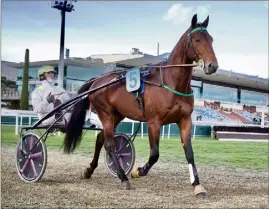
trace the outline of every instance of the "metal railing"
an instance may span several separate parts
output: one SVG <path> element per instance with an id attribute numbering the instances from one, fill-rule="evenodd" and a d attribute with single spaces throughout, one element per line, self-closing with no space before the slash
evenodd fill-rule
<path id="1" fill-rule="evenodd" d="M 20 92 L 16 91 L 6 90 L 2 91 L 1 92 L 1 99 L 4 100 L 19 100 L 20 98 Z"/>
<path id="2" fill-rule="evenodd" d="M 28 125 L 30 126 L 34 120 L 38 119 L 38 117 L 36 113 L 32 111 L 12 110 L 2 110 L 1 112 L 1 116 L 15 116 L 15 135 L 19 135 L 19 130 L 23 125 L 23 118 L 28 118 Z M 214 124 L 215 125 L 230 126 L 244 126 L 249 127 L 247 126 L 256 127 L 269 127 L 269 123 L 265 124 L 264 121 L 260 124 L 259 125 L 255 124 L 247 124 L 237 123 L 233 121 L 227 122 L 229 121 L 201 121 L 193 120 L 193 134 L 192 136 L 194 140 L 197 136 L 196 132 L 197 126 L 211 126 L 211 132 L 212 134 Z M 168 124 L 170 125 L 162 126 L 161 129 L 161 136 L 162 140 L 165 136 L 169 139 L 171 136 L 171 126 L 176 125 L 174 124 Z M 135 130 L 135 124 L 140 122 L 126 118 L 120 123 L 127 123 L 131 124 L 131 129 L 129 134 L 133 134 Z M 143 125 L 144 124 L 142 121 L 141 126 L 141 130 L 140 134 L 141 138 L 144 138 L 148 134 Z M 95 131 L 95 136 L 97 136 L 97 131 Z"/>

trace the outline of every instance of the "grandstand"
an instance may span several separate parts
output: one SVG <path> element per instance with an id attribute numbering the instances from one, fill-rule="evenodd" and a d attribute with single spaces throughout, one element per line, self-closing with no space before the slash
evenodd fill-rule
<path id="1" fill-rule="evenodd" d="M 209 105 L 209 103 L 205 101 L 204 102 L 205 106 L 201 106 L 195 105 L 194 112 L 195 116 L 196 114 L 196 119 L 202 121 L 209 121 L 213 122 L 222 121 L 227 123 L 232 122 L 232 123 L 247 124 L 261 124 L 262 116 L 262 109 L 261 112 L 254 111 L 254 112 L 250 111 L 246 108 L 243 108 L 244 105 L 240 106 L 236 106 L 237 109 L 219 107 L 215 105 Z M 268 125 L 268 112 L 264 111 L 264 121 L 265 125 Z"/>

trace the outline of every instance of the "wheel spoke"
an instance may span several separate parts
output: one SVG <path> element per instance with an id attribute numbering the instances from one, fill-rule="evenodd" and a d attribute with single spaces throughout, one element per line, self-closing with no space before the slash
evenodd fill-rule
<path id="1" fill-rule="evenodd" d="M 123 139 L 121 137 L 120 142 L 120 146 L 119 146 L 121 150 L 122 146 Z"/>
<path id="2" fill-rule="evenodd" d="M 24 165 L 20 171 L 22 174 L 29 163 L 29 159 L 28 158 Z"/>
<path id="3" fill-rule="evenodd" d="M 23 152 L 24 155 L 27 155 L 27 152 L 23 149 L 21 148 L 23 147 L 20 147 L 20 151 Z"/>
<path id="4" fill-rule="evenodd" d="M 42 152 L 39 152 L 31 155 L 31 159 L 34 159 L 42 156 Z"/>
<path id="5" fill-rule="evenodd" d="M 122 153 L 118 154 L 120 157 L 130 157 L 131 155 L 131 153 Z"/>
<path id="6" fill-rule="evenodd" d="M 35 177 L 38 176 L 36 170 L 34 163 L 32 159 L 30 159 L 31 165 L 32 168 L 34 173 Z"/>
<path id="7" fill-rule="evenodd" d="M 33 145 L 33 138 L 34 137 L 30 136 L 30 145 L 29 143 L 30 148 L 29 151 L 32 149 Z"/>

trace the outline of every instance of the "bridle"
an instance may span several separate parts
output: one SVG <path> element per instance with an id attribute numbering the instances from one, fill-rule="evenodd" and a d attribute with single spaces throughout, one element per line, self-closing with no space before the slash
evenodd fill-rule
<path id="1" fill-rule="evenodd" d="M 194 59 L 196 63 L 200 63 L 198 65 L 203 68 L 204 66 L 204 61 L 200 59 L 198 61 L 198 57 L 196 52 L 193 46 L 192 41 L 192 37 L 193 33 L 195 33 L 197 31 L 206 31 L 208 30 L 204 27 L 200 26 L 200 27 L 195 28 L 188 33 L 188 40 L 186 46 L 187 44 L 186 53 L 188 54 L 189 49 L 193 49 L 192 50 L 194 54 L 193 60 Z"/>
<path id="2" fill-rule="evenodd" d="M 188 34 L 188 40 L 186 46 L 186 54 L 188 54 L 189 49 L 192 49 L 194 54 L 194 56 L 193 58 L 196 63 L 192 64 L 184 64 L 170 65 L 166 65 L 154 66 L 152 67 L 158 68 L 162 68 L 179 67 L 196 67 L 198 66 L 202 68 L 203 70 L 204 66 L 204 60 L 200 59 L 198 59 L 198 57 L 193 46 L 192 42 L 192 38 L 191 38 L 194 32 L 195 33 L 197 31 L 206 31 L 208 30 L 204 27 L 200 26 L 200 27 L 195 28 L 191 30 Z"/>
<path id="3" fill-rule="evenodd" d="M 203 69 L 205 67 L 204 60 L 201 59 L 199 60 L 192 43 L 192 39 L 191 38 L 193 33 L 194 33 L 197 31 L 204 31 L 208 30 L 204 27 L 200 26 L 199 27 L 192 29 L 188 34 L 188 38 L 186 52 L 188 55 L 188 50 L 191 48 L 193 50 L 194 56 L 195 64 L 188 64 L 170 65 L 163 65 L 163 67 L 161 62 L 160 66 L 154 66 L 152 67 L 159 68 L 160 76 L 161 80 L 161 84 L 157 85 L 161 87 L 162 87 L 175 94 L 181 96 L 187 97 L 191 97 L 193 96 L 193 92 L 189 93 L 185 93 L 177 91 L 176 90 L 171 88 L 164 84 L 162 73 L 162 68 L 177 67 L 194 67 L 199 66 Z M 154 84 L 153 83 L 145 81 L 146 82 L 152 84 Z M 156 85 L 155 83 L 154 85 Z"/>

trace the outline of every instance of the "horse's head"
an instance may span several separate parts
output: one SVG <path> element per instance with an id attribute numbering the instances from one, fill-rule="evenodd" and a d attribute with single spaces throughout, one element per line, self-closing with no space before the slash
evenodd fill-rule
<path id="1" fill-rule="evenodd" d="M 218 68 L 218 62 L 214 52 L 212 44 L 213 40 L 212 36 L 207 32 L 207 28 L 209 21 L 209 15 L 203 23 L 197 23 L 197 15 L 195 14 L 192 19 L 190 29 L 189 27 L 188 33 L 187 50 L 187 55 L 192 61 L 196 61 L 197 63 L 200 59 L 204 62 L 204 68 L 203 68 L 206 74 L 211 74 L 216 72 Z"/>

